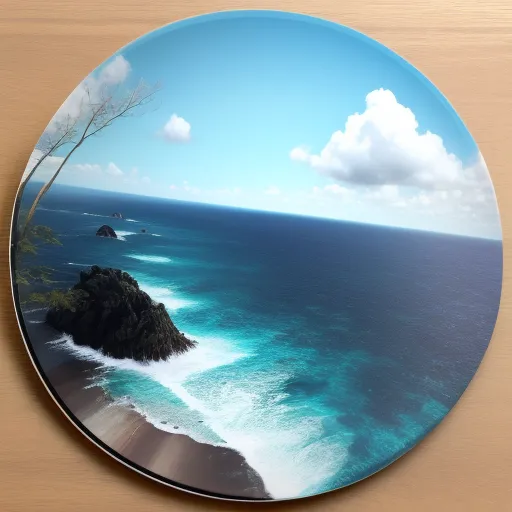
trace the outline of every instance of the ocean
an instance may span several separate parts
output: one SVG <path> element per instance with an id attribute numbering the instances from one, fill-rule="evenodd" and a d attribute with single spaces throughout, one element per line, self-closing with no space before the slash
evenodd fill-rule
<path id="1" fill-rule="evenodd" d="M 36 213 L 35 222 L 53 227 L 63 246 L 41 245 L 36 263 L 54 268 L 55 287 L 74 285 L 80 270 L 92 265 L 109 266 L 128 271 L 154 300 L 164 304 L 177 327 L 199 343 L 196 349 L 167 361 L 144 365 L 128 360 L 112 360 L 86 347 L 77 347 L 69 340 L 54 347 L 101 364 L 100 384 L 116 401 L 130 403 L 159 429 L 185 434 L 200 442 L 231 447 L 240 452 L 261 477 L 273 498 L 308 496 L 352 483 L 381 469 L 410 449 L 438 423 L 460 397 L 480 363 L 494 328 L 500 299 L 502 270 L 502 242 L 361 224 L 54 186 Z M 120 237 L 116 240 L 94 236 L 101 224 L 110 224 Z M 23 196 L 24 207 L 33 196 L 38 184 L 29 184 Z M 126 220 L 112 219 L 112 212 L 122 212 Z"/>

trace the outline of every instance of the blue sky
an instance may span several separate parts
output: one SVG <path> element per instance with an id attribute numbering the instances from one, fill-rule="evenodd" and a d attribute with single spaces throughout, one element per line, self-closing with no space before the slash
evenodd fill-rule
<path id="1" fill-rule="evenodd" d="M 329 217 L 496 238 L 501 237 L 493 191 L 474 141 L 446 101 L 417 71 L 379 45 L 347 28 L 297 15 L 255 12 L 212 15 L 170 25 L 122 49 L 117 55 L 128 63 L 118 90 L 133 87 L 141 77 L 148 83 L 160 82 L 161 88 L 150 108 L 141 115 L 120 120 L 75 152 L 57 182 L 135 193 L 277 211 Z M 356 112 L 363 116 L 349 129 L 346 121 Z M 97 78 L 111 62 L 112 58 L 92 74 Z M 172 115 L 179 119 L 175 129 L 169 123 Z M 342 138 L 330 139 L 338 131 L 346 133 Z M 439 137 L 420 137 L 429 131 Z M 54 157 L 54 164 L 66 152 L 62 152 Z M 44 165 L 39 179 L 45 179 Z"/>

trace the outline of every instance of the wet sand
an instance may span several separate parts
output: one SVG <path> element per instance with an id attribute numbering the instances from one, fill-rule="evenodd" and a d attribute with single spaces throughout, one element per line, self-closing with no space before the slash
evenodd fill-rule
<path id="1" fill-rule="evenodd" d="M 51 346 L 47 342 L 58 337 L 59 333 L 43 324 L 30 324 L 26 325 L 36 354 L 46 372 L 48 379 L 58 395 L 77 419 L 94 435 L 116 452 L 138 465 L 176 484 L 181 485 L 201 493 L 209 493 L 228 497 L 260 500 L 271 499 L 260 476 L 248 465 L 243 456 L 234 450 L 197 442 L 185 435 L 171 433 L 158 429 L 128 405 L 115 403 L 99 386 L 93 384 L 98 365 L 92 362 L 79 360 L 58 346 Z M 30 318 L 41 316 L 36 314 Z"/>

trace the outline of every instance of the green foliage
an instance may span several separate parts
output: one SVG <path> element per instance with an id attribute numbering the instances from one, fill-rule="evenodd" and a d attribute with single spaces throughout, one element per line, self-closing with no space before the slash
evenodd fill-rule
<path id="1" fill-rule="evenodd" d="M 38 303 L 50 308 L 68 309 L 75 312 L 80 303 L 89 295 L 83 290 L 76 290 L 72 289 L 68 290 L 57 290 L 59 289 L 43 293 L 32 293 L 28 298 L 27 302 Z"/>
<path id="2" fill-rule="evenodd" d="M 50 279 L 53 269 L 45 266 L 37 266 L 33 267 L 24 268 L 15 272 L 16 283 L 21 284 L 28 285 L 34 282 L 38 282 L 44 284 L 50 284 L 54 282 Z"/>
<path id="3" fill-rule="evenodd" d="M 53 230 L 50 227 L 42 225 L 36 225 L 32 226 L 29 226 L 27 231 L 32 237 L 44 243 L 56 245 L 62 245 L 58 238 L 54 234 Z"/>
<path id="4" fill-rule="evenodd" d="M 18 251 L 22 254 L 30 254 L 34 255 L 38 253 L 36 247 L 31 241 L 24 237 L 18 242 L 17 247 Z"/>
<path id="5" fill-rule="evenodd" d="M 52 284 L 51 275 L 54 269 L 44 266 L 27 266 L 23 260 L 23 256 L 31 255 L 36 256 L 38 252 L 38 248 L 40 244 L 62 245 L 50 227 L 43 225 L 32 225 L 30 224 L 19 231 L 16 247 L 16 265 L 15 280 L 18 285 L 29 285 L 33 283 Z M 24 220 L 26 215 L 23 211 L 19 217 L 19 225 L 24 226 Z"/>
<path id="6" fill-rule="evenodd" d="M 17 247 L 18 251 L 22 254 L 28 254 L 37 255 L 37 245 L 40 244 L 62 245 L 58 238 L 55 235 L 53 231 L 50 227 L 42 225 L 28 225 L 20 235 L 20 239 L 18 240 Z"/>

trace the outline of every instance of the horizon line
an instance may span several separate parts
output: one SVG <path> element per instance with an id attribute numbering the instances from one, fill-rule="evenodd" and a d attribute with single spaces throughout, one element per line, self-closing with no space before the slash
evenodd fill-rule
<path id="1" fill-rule="evenodd" d="M 144 194 L 87 187 L 75 185 L 56 183 L 57 187 L 67 187 L 77 189 L 131 196 L 138 197 L 143 197 L 168 201 L 223 208 L 253 212 L 263 213 L 323 220 L 335 222 L 355 224 L 395 229 L 450 236 L 485 240 L 503 243 L 503 235 L 499 238 L 441 231 L 438 231 L 416 227 L 408 227 L 390 224 L 384 224 L 339 218 L 327 217 L 301 213 L 276 211 L 274 210 L 265 210 L 241 206 L 237 206 L 215 203 L 188 200 L 169 197 L 149 195 Z M 45 183 L 44 181 L 30 180 L 29 182 L 20 184 L 24 186 L 22 191 L 20 188 L 17 199 L 21 199 L 26 186 L 32 183 Z"/>

